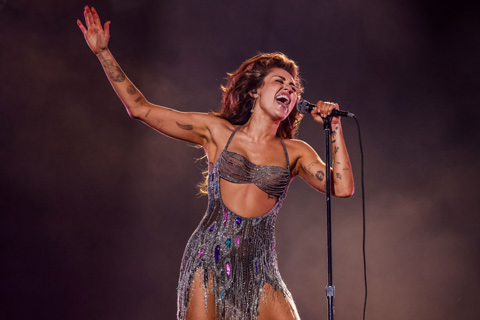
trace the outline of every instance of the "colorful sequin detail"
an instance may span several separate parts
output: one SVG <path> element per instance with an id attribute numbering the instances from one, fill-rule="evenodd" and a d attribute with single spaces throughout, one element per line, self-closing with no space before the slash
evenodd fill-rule
<path id="1" fill-rule="evenodd" d="M 276 252 L 274 248 L 275 239 L 274 237 L 276 217 L 287 192 L 288 184 L 284 189 L 277 202 L 269 212 L 259 217 L 253 218 L 244 218 L 231 211 L 225 206 L 221 197 L 219 168 L 222 157 L 220 157 L 210 174 L 208 189 L 208 209 L 198 227 L 189 240 L 183 257 L 178 288 L 178 303 L 177 318 L 181 320 L 185 319 L 189 305 L 189 299 L 196 272 L 201 271 L 204 294 L 214 294 L 216 319 L 224 319 L 257 320 L 259 304 L 265 284 L 269 284 L 273 290 L 281 292 L 283 296 L 288 292 L 278 270 Z M 205 309 L 210 308 L 205 299 Z M 257 166 L 261 170 L 263 166 Z"/>

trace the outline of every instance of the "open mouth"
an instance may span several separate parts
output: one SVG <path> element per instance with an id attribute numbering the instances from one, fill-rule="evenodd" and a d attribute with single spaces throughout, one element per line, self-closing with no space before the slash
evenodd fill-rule
<path id="1" fill-rule="evenodd" d="M 290 103 L 290 97 L 284 94 L 281 94 L 276 96 L 276 101 L 280 103 L 287 111 Z"/>

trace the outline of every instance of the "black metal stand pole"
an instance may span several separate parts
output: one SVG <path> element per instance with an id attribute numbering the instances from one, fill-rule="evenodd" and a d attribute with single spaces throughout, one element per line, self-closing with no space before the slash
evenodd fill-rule
<path id="1" fill-rule="evenodd" d="M 331 227 L 331 177 L 330 173 L 331 161 L 331 152 L 330 148 L 331 144 L 330 140 L 331 126 L 331 116 L 327 116 L 329 117 L 323 118 L 324 123 L 326 155 L 325 156 L 326 171 L 325 175 L 326 179 L 326 194 L 327 216 L 327 252 L 328 274 L 328 284 L 326 288 L 326 294 L 328 302 L 328 320 L 334 320 L 334 304 L 335 288 L 332 283 L 332 250 Z"/>

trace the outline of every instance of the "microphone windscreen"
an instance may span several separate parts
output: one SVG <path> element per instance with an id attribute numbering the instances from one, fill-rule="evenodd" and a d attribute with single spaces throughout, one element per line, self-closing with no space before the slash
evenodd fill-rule
<path id="1" fill-rule="evenodd" d="M 309 103 L 308 102 L 304 100 L 300 100 L 297 104 L 297 109 L 301 114 L 305 114 L 309 113 L 312 109 L 309 105 Z"/>

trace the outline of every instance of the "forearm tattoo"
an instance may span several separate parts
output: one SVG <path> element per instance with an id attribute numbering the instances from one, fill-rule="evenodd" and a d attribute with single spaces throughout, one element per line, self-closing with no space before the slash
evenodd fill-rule
<path id="1" fill-rule="evenodd" d="M 151 109 L 149 109 L 145 115 L 145 117 L 146 119 L 151 111 Z"/>
<path id="2" fill-rule="evenodd" d="M 177 126 L 182 129 L 185 130 L 191 130 L 193 129 L 193 125 L 185 124 L 183 124 L 176 122 Z"/>
<path id="3" fill-rule="evenodd" d="M 127 90 L 127 93 L 131 95 L 133 95 L 137 92 L 136 88 L 132 85 L 129 85 L 126 90 Z"/>
<path id="4" fill-rule="evenodd" d="M 338 127 L 334 130 L 333 129 L 331 133 L 331 137 L 334 141 L 331 142 L 334 142 L 336 138 L 337 132 Z"/>
<path id="5" fill-rule="evenodd" d="M 336 145 L 334 148 L 334 153 L 337 153 L 339 149 L 338 145 L 337 147 Z"/>
<path id="6" fill-rule="evenodd" d="M 341 180 L 342 179 L 342 175 L 340 173 L 336 173 L 336 177 Z"/>
<path id="7" fill-rule="evenodd" d="M 143 97 L 141 96 L 136 99 L 135 100 L 136 104 L 137 103 L 143 99 Z"/>
<path id="8" fill-rule="evenodd" d="M 126 77 L 122 70 L 111 60 L 107 60 L 103 62 L 103 66 L 104 66 L 110 78 L 115 82 L 121 82 L 125 81 Z"/>

